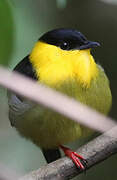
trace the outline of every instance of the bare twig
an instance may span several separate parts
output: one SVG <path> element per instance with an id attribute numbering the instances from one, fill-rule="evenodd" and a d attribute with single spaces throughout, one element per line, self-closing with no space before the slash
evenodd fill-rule
<path id="1" fill-rule="evenodd" d="M 107 132 L 100 136 L 96 138 L 78 150 L 78 154 L 79 152 L 87 161 L 87 169 L 88 169 L 98 163 L 109 157 L 117 152 L 117 127 L 116 127 L 111 130 L 112 131 Z M 81 173 L 82 173 L 81 170 L 77 169 L 71 160 L 66 157 L 64 158 L 62 158 L 41 168 L 37 170 L 32 172 L 25 176 L 20 178 L 19 180 L 60 180 L 67 180 L 72 178 Z"/>
<path id="2" fill-rule="evenodd" d="M 50 108 L 59 113 L 64 115 L 69 118 L 82 124 L 98 131 L 104 132 L 110 129 L 116 125 L 116 123 L 110 118 L 108 118 L 92 109 L 78 102 L 77 102 L 72 98 L 68 98 L 68 97 L 57 92 L 38 83 L 38 84 L 34 82 L 28 78 L 22 76 L 15 72 L 11 73 L 6 69 L 2 67 L 0 67 L 0 85 L 20 94 L 21 95 L 26 97 L 34 101 L 34 102 L 42 104 L 42 105 Z"/>

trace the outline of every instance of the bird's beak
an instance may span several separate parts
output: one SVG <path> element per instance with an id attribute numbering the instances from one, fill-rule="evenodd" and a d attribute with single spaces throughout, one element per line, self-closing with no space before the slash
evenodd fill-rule
<path id="1" fill-rule="evenodd" d="M 85 41 L 87 42 L 83 45 L 81 45 L 79 49 L 81 50 L 86 49 L 94 48 L 99 46 L 101 45 L 97 42 L 89 41 Z"/>

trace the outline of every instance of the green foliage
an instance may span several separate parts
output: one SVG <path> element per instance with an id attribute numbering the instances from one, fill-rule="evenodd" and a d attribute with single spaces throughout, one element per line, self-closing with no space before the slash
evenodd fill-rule
<path id="1" fill-rule="evenodd" d="M 13 20 L 10 7 L 7 1 L 5 0 L 1 0 L 0 3 L 0 64 L 2 64 L 7 65 L 10 58 L 13 44 Z"/>

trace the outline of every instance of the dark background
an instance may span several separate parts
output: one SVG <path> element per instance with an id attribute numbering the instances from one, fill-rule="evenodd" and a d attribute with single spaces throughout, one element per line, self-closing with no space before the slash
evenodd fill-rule
<path id="1" fill-rule="evenodd" d="M 113 104 L 110 116 L 117 120 L 117 112 L 116 108 L 117 104 L 117 69 L 116 71 L 117 63 L 117 0 L 84 0 L 86 1 L 80 0 L 30 0 L 1 0 L 0 3 L 0 63 L 3 64 L 12 69 L 20 60 L 30 52 L 33 46 L 36 41 L 43 33 L 55 28 L 65 27 L 77 29 L 83 33 L 89 40 L 96 41 L 100 42 L 101 47 L 97 48 L 92 52 L 97 62 L 103 66 L 109 78 L 113 97 Z M 18 135 L 15 129 L 11 128 L 7 116 L 8 110 L 6 97 L 4 89 L 0 88 L 0 93 L 0 153 L 0 162 L 13 169 L 19 173 L 24 174 L 45 164 L 45 161 L 42 155 L 40 150 L 30 142 L 29 142 Z M 117 161 L 117 157 L 115 154 L 114 156 L 105 161 L 91 169 L 87 171 L 86 175 L 81 175 L 75 179 L 98 179 L 102 180 L 105 178 L 108 180 L 117 178 L 116 171 Z M 74 146 L 77 147 L 78 145 Z"/>

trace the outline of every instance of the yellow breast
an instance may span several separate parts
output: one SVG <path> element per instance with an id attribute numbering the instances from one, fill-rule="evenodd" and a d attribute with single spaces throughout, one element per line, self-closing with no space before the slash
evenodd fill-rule
<path id="1" fill-rule="evenodd" d="M 40 82 L 44 83 L 50 86 L 57 84 L 60 84 L 67 79 L 75 79 L 84 86 L 89 86 L 92 79 L 96 77 L 98 74 L 98 69 L 96 64 L 91 54 L 89 49 L 87 50 L 78 50 L 66 51 L 56 46 L 41 42 L 40 41 L 36 43 L 35 47 L 34 47 L 30 56 L 30 60 L 35 70 Z"/>

